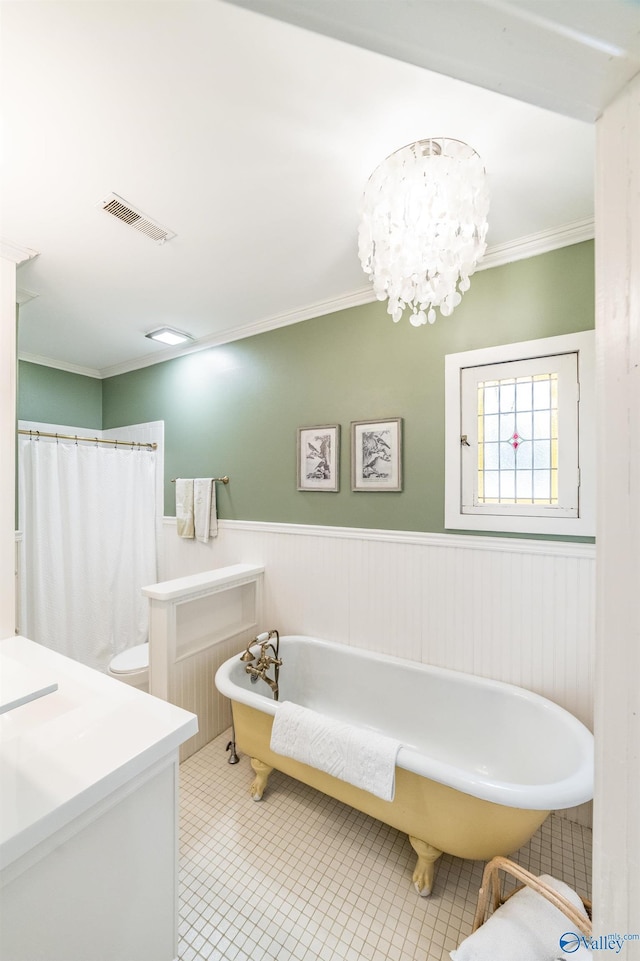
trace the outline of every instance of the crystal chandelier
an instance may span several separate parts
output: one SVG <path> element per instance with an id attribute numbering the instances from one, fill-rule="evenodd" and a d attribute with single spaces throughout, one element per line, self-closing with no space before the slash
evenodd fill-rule
<path id="1" fill-rule="evenodd" d="M 473 148 L 455 139 L 431 138 L 408 145 L 394 152 L 379 165 L 369 179 L 364 192 L 363 213 L 359 231 L 359 254 L 364 272 L 371 275 L 375 296 L 380 300 L 389 299 L 388 312 L 396 323 L 407 306 L 411 309 L 410 323 L 415 326 L 435 322 L 437 307 L 443 316 L 449 316 L 470 286 L 469 278 L 486 249 L 487 217 L 489 202 L 485 171 L 481 159 Z"/>

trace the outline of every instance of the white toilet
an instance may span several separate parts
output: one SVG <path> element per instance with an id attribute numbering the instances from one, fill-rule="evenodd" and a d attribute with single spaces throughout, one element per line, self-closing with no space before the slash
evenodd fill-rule
<path id="1" fill-rule="evenodd" d="M 107 673 L 112 677 L 146 692 L 149 692 L 149 643 L 145 642 L 122 651 L 111 660 Z"/>

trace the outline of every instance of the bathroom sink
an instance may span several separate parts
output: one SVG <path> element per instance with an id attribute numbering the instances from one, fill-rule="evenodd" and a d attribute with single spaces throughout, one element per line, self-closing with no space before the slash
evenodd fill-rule
<path id="1" fill-rule="evenodd" d="M 0 716 L 0 820 L 0 871 L 130 782 L 177 749 L 185 739 L 197 732 L 197 717 L 184 710 L 135 689 L 27 639 L 17 636 L 0 640 L 0 667 L 5 710 Z"/>
<path id="2" fill-rule="evenodd" d="M 175 959 L 178 953 L 178 806 L 179 748 L 198 729 L 197 716 L 20 636 L 0 639 L 0 664 L 4 713 L 0 713 L 0 923 L 3 958 L 84 960 L 90 958 L 134 958 L 144 961 Z"/>

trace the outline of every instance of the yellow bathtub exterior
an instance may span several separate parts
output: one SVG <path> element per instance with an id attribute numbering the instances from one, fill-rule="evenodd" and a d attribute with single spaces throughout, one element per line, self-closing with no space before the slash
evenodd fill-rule
<path id="1" fill-rule="evenodd" d="M 466 859 L 488 860 L 497 855 L 511 854 L 527 842 L 546 818 L 549 812 L 508 807 L 477 798 L 397 767 L 394 801 L 385 801 L 370 793 L 299 762 L 272 752 L 270 747 L 272 716 L 237 702 L 232 702 L 236 741 L 240 750 L 251 757 L 255 775 L 250 790 L 255 800 L 261 799 L 270 771 L 275 768 L 326 794 L 407 834 L 419 858 L 412 878 L 419 894 L 426 896 L 431 892 L 435 862 L 442 852 Z"/>

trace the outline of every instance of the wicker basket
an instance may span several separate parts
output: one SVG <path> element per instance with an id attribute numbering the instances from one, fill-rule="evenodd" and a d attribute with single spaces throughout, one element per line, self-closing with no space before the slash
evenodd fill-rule
<path id="1" fill-rule="evenodd" d="M 591 902 L 581 899 L 589 917 L 584 916 L 564 896 L 534 875 L 514 862 L 504 857 L 498 856 L 487 863 L 484 870 L 473 927 L 473 933 L 485 922 L 492 913 L 510 897 L 525 886 L 532 888 L 560 910 L 583 935 L 590 937 L 592 933 L 591 914 Z M 506 896 L 502 896 L 502 886 L 499 871 L 509 874 L 522 883 Z"/>

